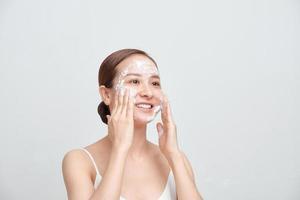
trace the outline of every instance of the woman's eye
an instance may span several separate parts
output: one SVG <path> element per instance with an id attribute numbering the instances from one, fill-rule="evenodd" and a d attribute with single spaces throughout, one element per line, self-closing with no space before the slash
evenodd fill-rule
<path id="1" fill-rule="evenodd" d="M 132 79 L 134 80 L 130 80 L 129 82 L 134 84 L 138 84 L 140 82 L 136 79 Z"/>
<path id="2" fill-rule="evenodd" d="M 152 84 L 155 86 L 160 86 L 160 83 L 158 82 L 153 82 Z"/>

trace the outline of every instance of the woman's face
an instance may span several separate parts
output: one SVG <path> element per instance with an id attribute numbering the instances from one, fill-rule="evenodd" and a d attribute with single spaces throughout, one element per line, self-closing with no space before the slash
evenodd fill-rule
<path id="1" fill-rule="evenodd" d="M 150 59 L 143 55 L 138 55 L 133 55 L 127 58 L 117 65 L 117 73 L 114 81 L 113 98 L 118 89 L 122 94 L 125 88 L 129 89 L 130 93 L 134 100 L 135 105 L 134 110 L 134 117 L 135 123 L 148 123 L 154 119 L 157 114 L 161 109 L 162 97 L 162 92 L 159 73 L 157 67 Z"/>

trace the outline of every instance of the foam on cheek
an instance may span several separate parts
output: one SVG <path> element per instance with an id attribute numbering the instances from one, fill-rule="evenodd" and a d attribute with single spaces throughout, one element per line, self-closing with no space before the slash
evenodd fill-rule
<path id="1" fill-rule="evenodd" d="M 124 95 L 124 91 L 125 89 L 124 84 L 124 80 L 122 81 L 120 81 L 116 84 L 115 89 L 115 90 L 120 92 L 121 95 Z"/>
<path id="2" fill-rule="evenodd" d="M 127 69 L 123 71 L 122 71 L 119 76 L 118 79 L 117 83 L 115 87 L 116 92 L 117 91 L 119 90 L 119 91 L 124 93 L 124 82 L 125 80 L 123 78 L 127 73 L 128 70 Z"/>
<path id="3" fill-rule="evenodd" d="M 129 88 L 131 98 L 132 96 L 134 100 L 135 101 L 137 93 L 137 90 L 133 88 Z"/>
<path id="4" fill-rule="evenodd" d="M 160 105 L 158 105 L 154 107 L 154 111 L 153 115 L 148 117 L 147 121 L 148 123 L 154 120 L 157 115 L 162 109 L 162 97 L 159 97 L 160 101 Z"/>
<path id="5" fill-rule="evenodd" d="M 127 74 L 128 73 L 128 69 L 127 69 L 123 71 L 122 71 L 119 76 L 118 81 L 115 87 L 115 90 L 120 92 L 121 95 L 124 95 L 126 87 L 128 90 L 129 88 L 129 94 L 132 98 L 133 96 L 133 101 L 135 104 L 136 100 L 136 96 L 137 92 L 136 89 L 129 87 L 125 86 L 124 83 L 125 82 L 124 78 Z"/>

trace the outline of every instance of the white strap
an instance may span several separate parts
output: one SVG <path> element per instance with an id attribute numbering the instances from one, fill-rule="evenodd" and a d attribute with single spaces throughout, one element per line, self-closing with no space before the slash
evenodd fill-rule
<path id="1" fill-rule="evenodd" d="M 89 151 L 84 148 L 80 148 L 83 150 L 87 153 L 90 158 L 91 159 L 94 166 L 97 174 L 100 176 L 100 174 L 98 170 L 97 166 L 92 156 L 89 152 Z"/>

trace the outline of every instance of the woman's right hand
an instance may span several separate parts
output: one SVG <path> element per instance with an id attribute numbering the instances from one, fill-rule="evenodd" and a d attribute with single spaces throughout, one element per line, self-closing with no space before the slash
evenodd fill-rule
<path id="1" fill-rule="evenodd" d="M 112 110 L 111 115 L 107 115 L 108 123 L 108 136 L 112 143 L 112 147 L 114 148 L 121 149 L 126 151 L 129 150 L 133 140 L 134 128 L 134 122 L 133 115 L 134 105 L 133 98 L 129 93 L 129 89 L 125 88 L 124 92 L 117 90 L 116 93 L 114 100 L 114 106 Z"/>

